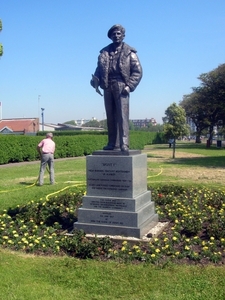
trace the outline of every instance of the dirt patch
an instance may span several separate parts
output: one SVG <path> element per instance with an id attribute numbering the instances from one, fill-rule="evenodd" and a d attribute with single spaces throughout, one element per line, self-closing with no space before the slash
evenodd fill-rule
<path id="1" fill-rule="evenodd" d="M 179 167 L 178 164 L 182 163 L 182 159 L 206 157 L 204 155 L 188 153 L 184 152 L 176 151 L 176 160 L 172 159 L 172 153 L 171 149 L 166 150 L 154 149 L 155 150 L 145 151 L 148 156 L 148 174 L 152 181 L 156 180 L 157 182 L 161 178 L 161 182 L 186 182 L 188 181 L 206 185 L 208 184 L 218 186 L 224 185 L 225 169 L 221 167 L 221 168 L 206 167 L 195 165 L 197 166 L 189 165 L 183 165 Z M 156 173 L 156 168 L 151 168 L 151 162 L 154 163 L 162 163 Z M 158 177 L 160 173 L 163 176 Z M 164 179 L 165 177 L 167 177 L 167 180 Z"/>
<path id="2" fill-rule="evenodd" d="M 154 158 L 152 159 L 161 161 L 160 160 L 164 162 L 165 160 L 174 161 L 174 159 L 172 159 L 172 150 L 170 149 L 165 150 L 165 149 L 155 149 L 151 150 L 146 150 L 142 152 L 147 153 L 149 159 Z M 184 152 L 176 151 L 176 161 L 180 158 L 194 158 L 205 157 L 205 156 L 200 154 L 196 154 Z"/>

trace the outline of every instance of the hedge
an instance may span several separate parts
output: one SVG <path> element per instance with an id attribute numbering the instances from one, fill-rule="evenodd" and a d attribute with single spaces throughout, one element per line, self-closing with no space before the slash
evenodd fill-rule
<path id="1" fill-rule="evenodd" d="M 100 134 L 100 133 L 93 134 L 81 133 L 73 135 L 61 135 L 57 136 L 54 131 L 54 139 L 56 146 L 55 158 L 77 157 L 78 156 L 90 155 L 94 151 L 102 149 L 107 142 L 107 135 L 104 133 Z M 6 135 L 0 134 L 0 164 L 4 164 L 18 162 L 39 160 L 39 156 L 36 149 L 37 145 L 43 138 L 43 136 L 10 135 Z M 137 149 L 142 150 L 146 144 L 150 144 L 163 143 L 163 135 L 159 133 L 144 132 L 130 131 L 130 149 Z"/>

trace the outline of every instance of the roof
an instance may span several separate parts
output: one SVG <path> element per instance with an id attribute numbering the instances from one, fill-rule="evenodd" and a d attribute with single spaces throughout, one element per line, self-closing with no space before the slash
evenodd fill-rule
<path id="1" fill-rule="evenodd" d="M 1 131 L 6 127 L 11 130 L 15 132 L 16 131 L 22 131 L 27 128 L 34 122 L 36 121 L 36 118 L 31 118 L 27 119 L 6 119 L 0 120 L 0 131 Z"/>

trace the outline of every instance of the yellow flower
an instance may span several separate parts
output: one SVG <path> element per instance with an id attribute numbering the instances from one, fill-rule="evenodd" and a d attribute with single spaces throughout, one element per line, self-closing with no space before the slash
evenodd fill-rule
<path id="1" fill-rule="evenodd" d="M 154 252 L 152 255 L 151 253 L 151 257 L 155 257 L 155 256 Z"/>
<path id="2" fill-rule="evenodd" d="M 137 250 L 138 248 L 139 250 L 139 246 L 135 245 L 134 244 L 133 249 Z"/>
<path id="3" fill-rule="evenodd" d="M 127 245 L 127 241 L 123 241 L 122 244 L 123 245 Z"/>
<path id="4" fill-rule="evenodd" d="M 157 248 L 155 251 L 156 253 L 160 253 L 160 249 Z"/>

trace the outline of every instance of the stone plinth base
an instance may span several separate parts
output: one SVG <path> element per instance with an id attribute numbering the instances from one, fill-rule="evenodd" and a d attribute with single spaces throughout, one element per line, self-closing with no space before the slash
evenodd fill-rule
<path id="1" fill-rule="evenodd" d="M 158 216 L 155 212 L 154 202 L 151 201 L 151 194 L 147 189 L 147 156 L 138 152 L 130 153 L 126 156 L 113 155 L 105 154 L 104 155 L 96 153 L 87 157 L 87 195 L 83 197 L 83 207 L 78 209 L 78 222 L 74 223 L 74 228 L 83 230 L 89 234 L 119 235 L 126 236 L 130 236 L 139 238 L 145 234 L 158 223 Z"/>

